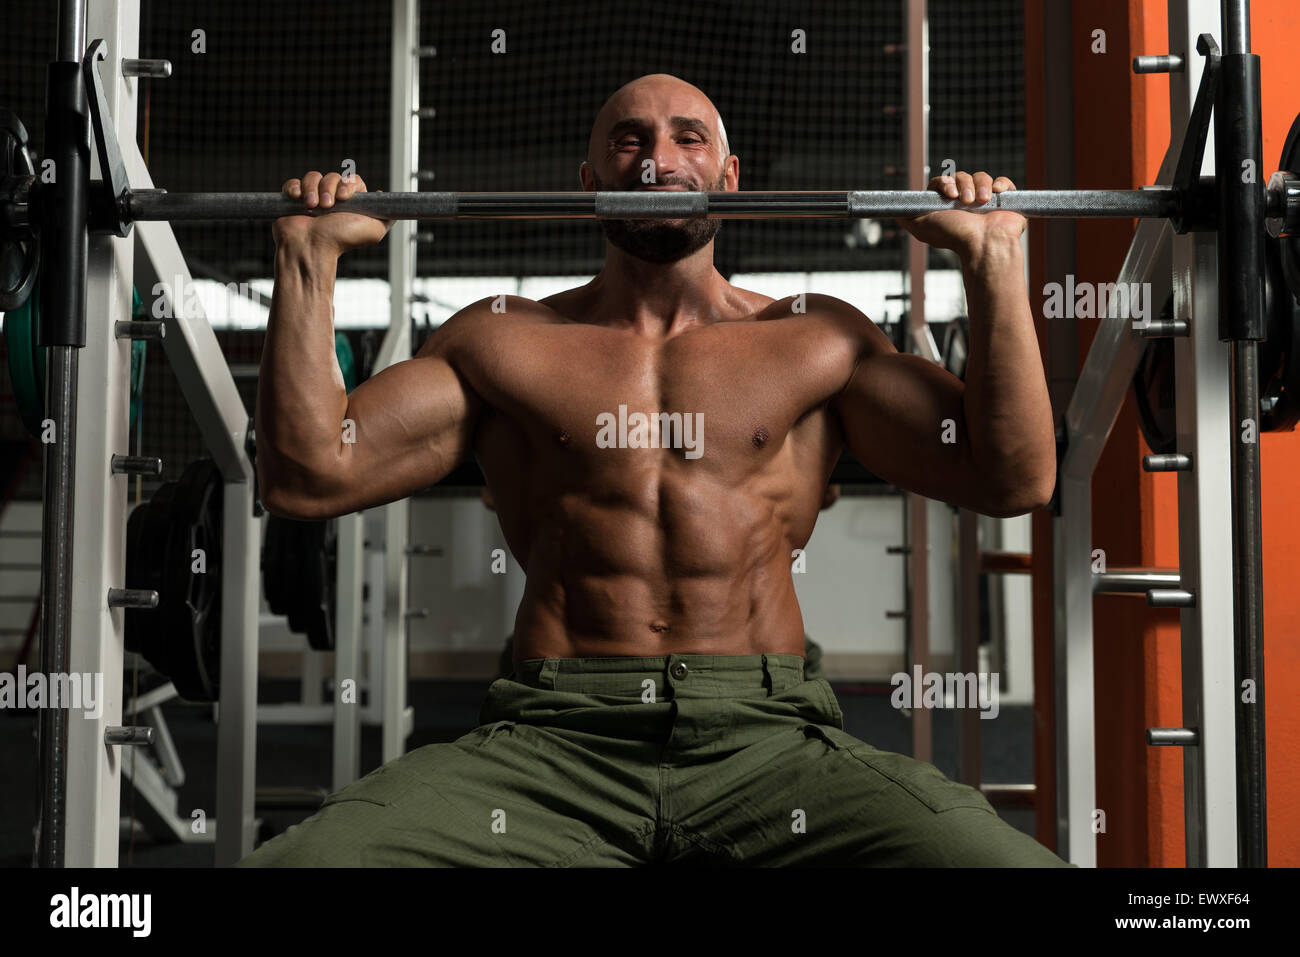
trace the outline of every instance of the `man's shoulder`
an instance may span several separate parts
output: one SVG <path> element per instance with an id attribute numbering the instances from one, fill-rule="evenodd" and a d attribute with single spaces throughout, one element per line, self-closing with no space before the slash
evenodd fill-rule
<path id="1" fill-rule="evenodd" d="M 793 322 L 807 331 L 817 328 L 848 335 L 860 335 L 867 334 L 866 330 L 875 328 L 874 323 L 860 310 L 847 301 L 826 294 L 810 293 L 798 293 L 778 299 L 765 296 L 761 297 L 763 301 L 749 318 L 755 321 L 764 321 L 784 320 Z"/>
<path id="2" fill-rule="evenodd" d="M 502 337 L 518 331 L 521 326 L 565 322 L 564 318 L 543 303 L 515 295 L 501 294 L 487 297 L 468 304 L 438 325 L 419 352 L 420 356 L 441 356 L 449 360 L 480 354 L 485 350 L 499 352 L 506 342 Z"/>
<path id="3" fill-rule="evenodd" d="M 471 322 L 495 321 L 532 322 L 564 322 L 565 318 L 553 303 L 554 296 L 536 300 L 504 293 L 483 298 L 467 305 L 450 318 L 448 322 L 460 319 Z"/>

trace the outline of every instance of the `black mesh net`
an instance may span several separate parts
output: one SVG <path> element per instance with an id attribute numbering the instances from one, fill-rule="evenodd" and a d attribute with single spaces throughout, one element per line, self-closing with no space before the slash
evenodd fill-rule
<path id="1" fill-rule="evenodd" d="M 863 189 L 905 187 L 905 0 L 661 0 L 653 4 L 616 4 L 569 0 L 525 5 L 512 0 L 421 3 L 419 43 L 437 50 L 421 60 L 419 102 L 435 114 L 419 121 L 421 188 L 441 190 L 576 190 L 593 117 L 607 96 L 632 77 L 651 72 L 673 73 L 704 89 L 722 114 L 745 189 Z M 138 138 L 156 184 L 172 191 L 269 191 L 307 169 L 337 169 L 349 158 L 371 188 L 388 189 L 391 15 L 386 3 L 142 0 L 140 55 L 172 60 L 172 78 L 141 81 Z M 932 169 L 951 157 L 959 167 L 1023 177 L 1023 101 L 1021 0 L 930 0 Z M 421 277 L 591 275 L 601 267 L 603 231 L 591 222 L 497 221 L 423 225 L 417 271 Z M 903 238 L 890 231 L 878 246 L 849 245 L 844 221 L 728 222 L 717 237 L 717 264 L 723 273 L 902 269 Z M 53 51 L 55 10 L 45 3 L 8 4 L 0 45 L 3 74 L 0 100 L 25 120 L 38 156 L 42 145 L 45 62 Z M 194 276 L 241 282 L 271 275 L 272 245 L 269 226 L 215 223 L 174 227 Z M 169 480 L 204 449 L 160 350 L 153 349 L 146 368 L 140 448 L 165 459 Z M 261 334 L 231 330 L 218 336 L 228 360 L 247 373 L 258 362 Z M 385 245 L 344 256 L 339 276 L 386 278 Z M 7 368 L 0 364 L 5 391 L 0 441 L 19 442 L 24 435 L 9 395 Z M 21 483 L 20 496 L 39 496 L 38 467 Z M 256 378 L 242 374 L 239 381 L 251 415 Z M 791 51 L 797 36 L 807 52 Z"/>

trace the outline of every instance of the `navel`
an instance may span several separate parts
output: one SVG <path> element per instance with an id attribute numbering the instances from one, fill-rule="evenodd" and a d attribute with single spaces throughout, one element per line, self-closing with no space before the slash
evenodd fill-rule
<path id="1" fill-rule="evenodd" d="M 670 626 L 666 621 L 660 620 L 655 620 L 650 623 L 649 627 L 652 632 L 656 634 L 662 634 L 667 632 L 670 630 Z"/>

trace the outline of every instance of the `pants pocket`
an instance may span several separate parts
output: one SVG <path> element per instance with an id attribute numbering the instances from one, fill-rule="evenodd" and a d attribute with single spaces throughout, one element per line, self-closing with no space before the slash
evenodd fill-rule
<path id="1" fill-rule="evenodd" d="M 810 725 L 805 728 L 805 733 L 814 733 L 833 747 L 850 755 L 878 775 L 887 779 L 906 791 L 936 813 L 962 808 L 978 808 L 997 815 L 992 806 L 978 789 L 951 780 L 933 765 L 901 754 L 879 750 L 853 737 L 840 729 Z"/>

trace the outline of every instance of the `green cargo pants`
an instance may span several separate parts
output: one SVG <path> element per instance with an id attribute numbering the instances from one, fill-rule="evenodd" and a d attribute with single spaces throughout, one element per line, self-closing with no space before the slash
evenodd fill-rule
<path id="1" fill-rule="evenodd" d="M 804 679 L 802 658 L 794 655 L 674 656 L 527 660 L 511 678 L 493 682 L 480 712 L 481 726 L 454 742 L 422 746 L 327 798 L 321 810 L 239 862 L 243 866 L 625 866 L 649 864 L 773 866 L 1066 866 L 1056 855 L 1000 819 L 978 790 L 948 780 L 932 765 L 876 749 L 844 733 L 841 710 L 827 681 Z"/>

